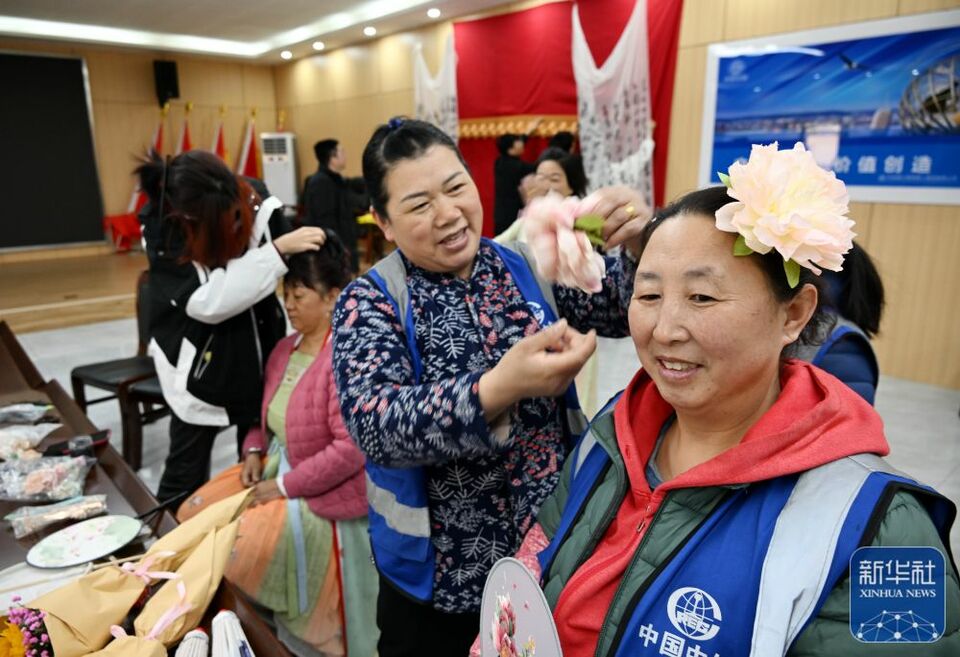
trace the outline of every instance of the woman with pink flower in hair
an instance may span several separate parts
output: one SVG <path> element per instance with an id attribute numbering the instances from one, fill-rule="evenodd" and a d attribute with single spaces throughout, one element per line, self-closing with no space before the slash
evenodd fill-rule
<path id="1" fill-rule="evenodd" d="M 642 368 L 624 391 L 600 412 L 568 459 L 558 487 L 544 505 L 518 556 L 539 578 L 552 611 L 565 657 L 660 655 L 877 655 L 877 643 L 912 643 L 896 654 L 960 655 L 960 595 L 955 566 L 946 545 L 956 509 L 952 502 L 887 465 L 882 457 L 889 452 L 881 419 L 869 404 L 835 377 L 791 355 L 825 328 L 818 276 L 825 270 L 840 271 L 854 238 L 843 183 L 819 167 L 801 145 L 780 152 L 775 145 L 754 148 L 749 163 L 732 165 L 723 186 L 691 192 L 657 213 L 642 233 L 629 324 Z M 923 612 L 911 600 L 880 600 L 875 614 L 867 604 L 885 567 L 906 555 L 884 551 L 903 545 L 918 563 L 931 563 L 925 596 L 935 588 L 944 604 Z"/>

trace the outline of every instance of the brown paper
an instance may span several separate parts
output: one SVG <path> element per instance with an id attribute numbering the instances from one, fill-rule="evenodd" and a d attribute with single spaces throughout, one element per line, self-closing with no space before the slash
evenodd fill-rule
<path id="1" fill-rule="evenodd" d="M 182 581 L 186 589 L 186 600 L 192 607 L 187 613 L 177 618 L 167 627 L 158 633 L 157 639 L 170 646 L 199 624 L 220 583 L 238 532 L 239 520 L 219 529 L 209 531 L 176 571 L 181 577 L 177 580 L 170 580 L 150 599 L 134 622 L 134 628 L 136 636 L 147 636 L 165 613 L 180 602 L 180 595 L 177 588 L 178 582 Z"/>
<path id="2" fill-rule="evenodd" d="M 44 622 L 55 653 L 59 657 L 77 657 L 102 648 L 110 638 L 110 627 L 114 624 L 120 624 L 143 592 L 145 585 L 141 579 L 113 565 L 93 571 L 62 587 L 44 595 L 24 605 L 29 608 L 43 610 L 47 614 Z"/>
<path id="3" fill-rule="evenodd" d="M 235 521 L 252 500 L 252 487 L 215 503 L 156 541 L 146 553 L 150 555 L 165 551 L 174 551 L 176 555 L 168 557 L 158 557 L 154 563 L 152 570 L 177 570 L 192 551 L 207 535 L 212 530 L 217 530 Z"/>

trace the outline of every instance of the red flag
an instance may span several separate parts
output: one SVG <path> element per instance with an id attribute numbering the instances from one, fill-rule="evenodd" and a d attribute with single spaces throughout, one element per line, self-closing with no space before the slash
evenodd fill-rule
<path id="1" fill-rule="evenodd" d="M 184 118 L 183 126 L 177 148 L 175 154 L 178 155 L 181 153 L 188 151 L 192 149 L 192 144 L 189 131 L 188 119 Z"/>
<path id="2" fill-rule="evenodd" d="M 138 184 L 135 184 L 133 192 L 128 208 L 128 213 L 138 213 L 148 200 L 146 194 L 140 189 Z M 159 154 L 162 154 L 164 121 L 166 117 L 166 110 L 164 110 L 153 137 L 152 144 L 152 149 Z"/>
<path id="3" fill-rule="evenodd" d="M 222 120 L 221 120 L 216 130 L 211 150 L 226 163 L 228 160 L 228 153 L 225 145 L 224 130 L 224 126 Z"/>
<path id="4" fill-rule="evenodd" d="M 262 164 L 257 145 L 255 126 L 255 121 L 252 117 L 248 123 L 240 155 L 236 169 L 237 173 L 244 176 L 262 179 Z"/>

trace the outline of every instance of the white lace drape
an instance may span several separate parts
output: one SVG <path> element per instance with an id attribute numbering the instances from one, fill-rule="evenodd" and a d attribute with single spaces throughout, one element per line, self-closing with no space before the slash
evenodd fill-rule
<path id="1" fill-rule="evenodd" d="M 458 138 L 458 115 L 456 77 L 456 56 L 452 34 L 446 43 L 443 61 L 436 78 L 431 75 L 422 53 L 422 44 L 418 43 L 415 47 L 414 56 L 414 86 L 415 118 L 430 122 L 438 126 L 456 142 Z"/>
<path id="2" fill-rule="evenodd" d="M 652 161 L 653 147 L 650 111 L 646 13 L 646 0 L 637 0 L 630 18 L 614 49 L 601 68 L 597 68 L 582 30 L 577 4 L 573 7 L 572 49 L 573 65 L 577 88 L 579 136 L 584 166 L 591 190 L 608 185 L 627 185 L 641 192 L 652 207 L 653 199 Z"/>

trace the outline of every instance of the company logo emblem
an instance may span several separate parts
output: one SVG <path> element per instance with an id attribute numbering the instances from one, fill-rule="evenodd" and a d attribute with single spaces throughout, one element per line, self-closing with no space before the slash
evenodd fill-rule
<path id="1" fill-rule="evenodd" d="M 717 602 L 709 593 L 694 587 L 684 587 L 674 591 L 669 598 L 667 604 L 667 612 L 670 621 L 677 630 L 688 638 L 703 641 L 709 640 L 716 636 L 720 629 L 722 614 Z"/>

